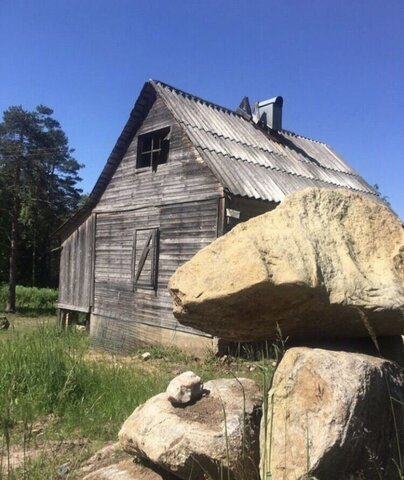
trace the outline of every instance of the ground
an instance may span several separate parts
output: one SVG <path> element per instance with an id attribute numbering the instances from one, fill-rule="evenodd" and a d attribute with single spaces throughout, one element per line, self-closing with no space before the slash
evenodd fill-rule
<path id="1" fill-rule="evenodd" d="M 91 480 L 107 478 L 112 469 L 137 472 L 139 478 L 150 480 L 161 478 L 157 473 L 147 472 L 143 467 L 114 446 L 120 426 L 135 408 L 153 395 L 165 390 L 170 380 L 175 376 L 187 370 L 192 370 L 206 381 L 214 378 L 239 376 L 253 378 L 262 384 L 268 381 L 266 374 L 272 370 L 272 364 L 267 360 L 258 361 L 232 357 L 215 358 L 209 351 L 204 358 L 194 358 L 176 350 L 153 347 L 135 351 L 129 356 L 120 356 L 93 350 L 89 344 L 87 333 L 82 331 L 57 333 L 55 316 L 24 316 L 18 315 L 7 315 L 11 324 L 7 331 L 0 331 L 0 373 L 1 425 L 2 443 L 0 447 L 0 479 L 82 479 Z M 151 355 L 146 362 L 140 355 L 147 350 Z M 105 469 L 96 474 L 91 472 L 101 468 Z"/>

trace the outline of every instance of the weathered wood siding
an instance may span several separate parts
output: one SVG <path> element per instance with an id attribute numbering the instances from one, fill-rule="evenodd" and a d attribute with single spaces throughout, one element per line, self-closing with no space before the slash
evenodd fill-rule
<path id="1" fill-rule="evenodd" d="M 178 267 L 188 260 L 203 247 L 212 242 L 217 237 L 217 217 L 218 199 L 194 202 L 160 207 L 148 207 L 137 210 L 117 213 L 101 213 L 97 215 L 96 259 L 95 278 L 94 314 L 116 319 L 120 330 L 124 330 L 126 335 L 131 335 L 130 323 L 135 322 L 147 325 L 184 331 L 193 330 L 178 323 L 172 313 L 172 301 L 167 288 L 168 280 Z M 141 229 L 147 226 L 159 227 L 158 281 L 156 291 L 150 288 L 134 286 L 132 265 L 133 241 L 136 229 Z M 122 328 L 122 322 L 127 322 L 126 328 Z M 116 335 L 122 335 L 117 330 Z M 114 329 L 110 324 L 109 329 Z"/>
<path id="2" fill-rule="evenodd" d="M 105 345 L 109 343 L 116 348 L 126 348 L 137 343 L 160 343 L 158 339 L 162 337 L 160 329 L 171 330 L 175 332 L 197 332 L 178 323 L 172 313 L 172 301 L 167 288 L 168 280 L 177 268 L 217 237 L 219 228 L 218 221 L 220 199 L 223 195 L 223 189 L 208 167 L 204 164 L 186 136 L 165 105 L 157 98 L 148 115 L 137 133 L 99 202 L 95 210 L 97 216 L 95 242 L 95 275 L 93 312 L 96 325 L 94 343 Z M 134 241 L 136 230 L 159 228 L 157 289 L 134 286 Z M 137 139 L 139 135 L 168 126 L 171 127 L 168 163 L 157 166 L 156 172 L 149 169 L 136 170 Z M 150 268 L 146 261 L 145 268 Z"/>
<path id="3" fill-rule="evenodd" d="M 214 176 L 211 171 L 201 159 L 181 127 L 177 123 L 161 99 L 158 96 L 147 117 L 131 143 L 126 154 L 117 169 L 96 207 L 96 211 L 131 209 L 135 207 L 178 203 L 193 200 L 216 198 L 222 195 L 222 189 L 218 181 Z M 167 126 L 171 127 L 169 154 L 168 162 L 158 166 L 157 171 L 148 170 L 136 171 L 137 142 L 138 136 Z"/>
<path id="4" fill-rule="evenodd" d="M 174 271 L 205 246 L 237 224 L 274 208 L 274 203 L 229 196 L 225 197 L 223 189 L 161 99 L 157 98 L 139 129 L 90 217 L 63 242 L 60 284 L 60 305 L 74 310 L 91 311 L 91 331 L 94 343 L 105 348 L 129 349 L 137 344 L 172 343 L 194 351 L 213 346 L 216 340 L 205 334 L 179 324 L 172 313 L 172 301 L 166 285 Z M 170 126 L 170 143 L 167 163 L 158 165 L 156 170 L 146 169 L 136 170 L 138 136 Z M 147 257 L 140 275 L 136 278 L 136 270 L 142 256 L 142 245 L 147 244 L 152 229 L 157 229 L 157 242 L 156 259 Z M 226 208 L 240 211 L 240 219 L 236 220 L 226 216 Z M 153 282 L 147 286 L 147 278 L 153 278 Z"/>
<path id="5" fill-rule="evenodd" d="M 59 308 L 63 308 L 68 309 L 88 312 L 91 307 L 93 279 L 93 254 L 94 232 L 94 216 L 90 215 L 86 221 L 65 240 L 62 246 L 60 265 L 59 296 L 58 302 Z"/>
<path id="6" fill-rule="evenodd" d="M 230 230 L 239 223 L 247 221 L 257 216 L 272 210 L 275 209 L 278 203 L 255 199 L 233 196 L 227 199 L 226 197 L 225 207 L 240 213 L 240 218 L 238 219 L 232 217 L 226 216 L 224 230 L 226 232 Z"/>

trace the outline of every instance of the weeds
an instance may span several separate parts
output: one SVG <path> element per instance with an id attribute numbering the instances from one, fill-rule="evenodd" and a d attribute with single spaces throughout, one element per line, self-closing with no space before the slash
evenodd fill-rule
<path id="1" fill-rule="evenodd" d="M 19 478 L 32 480 L 53 477 L 57 466 L 70 459 L 72 463 L 73 450 L 65 451 L 71 443 L 75 445 L 74 458 L 83 458 L 93 447 L 76 445 L 80 438 L 94 445 L 115 439 L 119 428 L 135 407 L 154 395 L 166 389 L 168 382 L 178 370 L 192 369 L 206 381 L 218 377 L 234 377 L 236 370 L 256 379 L 262 373 L 258 364 L 256 371 L 250 373 L 247 361 L 228 357 L 229 365 L 211 356 L 198 360 L 173 348 L 151 347 L 147 349 L 151 354 L 150 362 L 143 362 L 136 358 L 140 352 L 133 352 L 135 357 L 130 360 L 109 355 L 89 353 L 89 340 L 86 334 L 72 329 L 62 331 L 36 320 L 32 323 L 37 326 L 28 325 L 28 331 L 22 331 L 20 323 L 28 320 L 17 315 L 12 317 L 12 328 L 1 337 L 0 352 L 0 480 Z M 18 473 L 13 469 L 9 457 L 17 446 L 24 451 L 24 462 L 20 464 Z M 41 446 L 52 450 L 34 458 L 29 455 L 34 449 L 37 453 Z M 227 476 L 226 468 L 222 473 Z"/>
<path id="2" fill-rule="evenodd" d="M 395 402 L 401 403 L 394 398 L 391 393 L 390 385 L 388 379 L 386 375 L 384 375 L 384 379 L 386 386 L 387 393 L 389 401 L 389 405 L 393 421 L 394 431 L 396 446 L 398 461 L 393 458 L 391 459 L 397 471 L 398 477 L 399 480 L 404 480 L 404 465 L 402 455 L 401 443 L 400 436 L 402 433 L 397 423 L 396 410 L 394 403 Z M 376 334 L 367 316 L 363 310 L 358 307 L 356 309 L 377 351 L 380 358 L 384 358 L 383 357 Z"/>
<path id="3" fill-rule="evenodd" d="M 123 369 L 120 363 L 94 362 L 86 361 L 85 356 L 88 346 L 88 337 L 69 330 L 59 332 L 53 327 L 41 327 L 27 334 L 14 334 L 2 343 L 0 351 L 0 431 L 2 435 L 2 442 L 0 480 L 3 470 L 11 479 L 10 455 L 11 443 L 22 444 L 25 451 L 33 440 L 32 429 L 34 421 L 51 415 L 54 420 L 46 432 L 49 441 L 81 436 L 96 440 L 107 440 L 114 439 L 120 426 L 133 410 L 137 406 L 166 387 L 166 379 L 157 373 L 153 375 L 135 366 L 127 365 Z"/>
<path id="4" fill-rule="evenodd" d="M 272 386 L 274 378 L 274 371 L 279 364 L 285 353 L 288 337 L 284 338 L 279 325 L 277 323 L 276 334 L 276 339 L 272 346 L 271 350 L 274 354 L 275 358 L 274 362 L 271 362 L 271 367 L 268 363 L 270 356 L 270 348 L 267 341 L 262 352 L 263 364 L 262 369 L 264 398 L 263 399 L 263 420 L 260 424 L 264 426 L 263 440 L 263 444 L 260 449 L 264 454 L 261 460 L 261 478 L 267 480 L 272 480 L 271 469 L 272 440 L 273 428 L 273 409 L 274 407 Z"/>

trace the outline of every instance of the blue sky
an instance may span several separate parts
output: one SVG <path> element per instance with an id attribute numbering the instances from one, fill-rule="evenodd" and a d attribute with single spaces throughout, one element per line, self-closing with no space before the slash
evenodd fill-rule
<path id="1" fill-rule="evenodd" d="M 151 1 L 135 0 L 0 0 L 0 44 L 1 68 L 0 108 L 21 104 L 29 110 L 41 102 L 53 108 L 66 133 L 79 161 L 84 163 L 82 188 L 87 192 L 91 190 L 126 120 L 144 82 L 150 78 L 158 79 L 225 106 L 235 108 L 245 94 L 252 102 L 277 95 L 284 96 L 284 128 L 329 143 L 371 184 L 378 184 L 383 195 L 387 195 L 395 211 L 404 219 L 404 2 L 400 0 L 376 1 L 286 0 L 282 1 L 190 0 Z"/>

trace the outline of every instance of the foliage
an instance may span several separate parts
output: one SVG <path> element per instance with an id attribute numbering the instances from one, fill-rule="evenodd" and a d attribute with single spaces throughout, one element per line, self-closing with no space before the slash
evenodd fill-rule
<path id="1" fill-rule="evenodd" d="M 59 332 L 54 327 L 40 327 L 28 334 L 14 334 L 1 344 L 0 355 L 0 427 L 4 436 L 20 424 L 29 424 L 41 417 L 52 415 L 60 421 L 54 426 L 58 437 L 74 432 L 79 435 L 85 435 L 89 438 L 106 439 L 114 438 L 120 425 L 136 406 L 163 389 L 160 374 L 152 375 L 135 366 L 127 365 L 123 368 L 118 362 L 111 363 L 86 361 L 84 356 L 88 346 L 88 336 L 68 330 Z"/>
<path id="2" fill-rule="evenodd" d="M 208 356 L 204 359 L 199 359 L 181 352 L 174 348 L 151 347 L 146 350 L 152 355 L 148 361 L 142 361 L 141 355 L 144 349 L 133 352 L 133 357 L 118 357 L 93 351 L 89 347 L 89 339 L 85 333 L 72 330 L 57 331 L 55 327 L 46 326 L 46 321 L 55 322 L 55 318 L 43 317 L 33 319 L 19 315 L 10 315 L 13 327 L 6 332 L 0 330 L 0 438 L 0 454 L 3 458 L 3 466 L 7 469 L 7 453 L 13 445 L 33 447 L 38 442 L 42 446 L 69 444 L 83 438 L 83 449 L 71 451 L 65 458 L 63 452 L 54 451 L 52 459 L 49 453 L 34 460 L 28 460 L 24 464 L 26 475 L 21 476 L 21 472 L 11 471 L 7 478 L 25 478 L 34 479 L 51 478 L 58 467 L 66 461 L 72 466 L 80 463 L 99 442 L 115 440 L 119 428 L 135 407 L 154 395 L 166 389 L 169 381 L 180 372 L 191 369 L 206 381 L 213 378 L 235 377 L 235 371 L 241 376 L 253 377 L 262 384 L 263 371 L 267 375 L 272 374 L 272 367 L 261 362 L 254 363 L 256 370 L 250 371 L 252 361 L 226 356 L 224 361 Z M 26 321 L 38 326 L 21 331 L 19 324 Z M 43 431 L 37 434 L 38 426 Z"/>
<path id="3" fill-rule="evenodd" d="M 27 287 L 17 285 L 16 289 L 17 305 L 19 312 L 38 314 L 50 314 L 55 313 L 55 305 L 57 301 L 57 296 L 58 294 L 56 289 L 47 288 Z M 3 307 L 6 303 L 8 286 L 4 284 L 5 285 L 0 285 L 0 313 Z"/>
<path id="4" fill-rule="evenodd" d="M 28 111 L 19 106 L 9 107 L 3 114 L 3 120 L 0 124 L 0 211 L 0 281 L 8 281 L 7 273 L 9 268 L 10 240 L 15 226 L 17 257 L 17 280 L 25 284 L 48 286 L 55 283 L 55 269 L 52 270 L 51 251 L 53 246 L 51 236 L 56 229 L 78 206 L 81 191 L 75 186 L 79 180 L 78 171 L 82 167 L 73 156 L 73 150 L 69 147 L 67 137 L 58 121 L 53 119 L 53 110 L 40 104 L 34 111 Z"/>
<path id="5" fill-rule="evenodd" d="M 389 197 L 385 195 L 382 195 L 380 188 L 378 184 L 374 184 L 373 187 L 375 189 L 377 196 L 381 198 L 390 208 L 391 206 L 391 205 L 389 201 Z"/>

